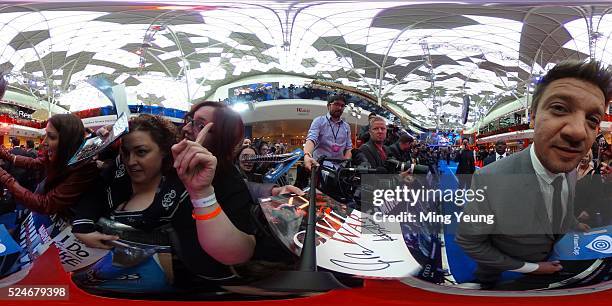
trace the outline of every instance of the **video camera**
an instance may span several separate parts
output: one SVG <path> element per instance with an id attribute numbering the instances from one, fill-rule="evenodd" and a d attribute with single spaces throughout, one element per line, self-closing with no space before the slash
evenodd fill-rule
<path id="1" fill-rule="evenodd" d="M 413 165 L 409 162 L 401 162 L 392 158 L 390 158 L 385 161 L 385 168 L 390 174 L 404 172 L 410 169 Z M 415 164 L 412 173 L 415 174 L 427 174 L 430 168 L 426 165 Z"/>
<path id="2" fill-rule="evenodd" d="M 398 174 L 411 168 L 411 163 L 401 162 L 394 159 L 388 159 L 385 163 L 384 167 L 372 168 L 352 166 L 350 159 L 328 159 L 323 155 L 318 161 L 319 165 L 318 170 L 318 179 L 316 187 L 321 191 L 335 200 L 342 203 L 359 205 L 361 198 L 360 190 L 367 192 L 368 186 L 362 186 L 361 174 Z M 428 167 L 421 165 L 414 165 L 413 174 L 428 174 Z M 395 182 L 389 182 L 390 185 L 401 183 L 401 179 L 398 175 Z M 331 166 L 325 163 L 325 161 L 335 163 L 335 165 Z"/>

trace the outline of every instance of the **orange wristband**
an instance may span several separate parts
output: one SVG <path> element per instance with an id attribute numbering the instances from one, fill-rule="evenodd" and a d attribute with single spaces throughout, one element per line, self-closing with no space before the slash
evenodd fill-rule
<path id="1" fill-rule="evenodd" d="M 209 213 L 200 215 L 193 213 L 192 215 L 193 219 L 198 220 L 207 220 L 212 219 L 219 215 L 222 211 L 221 206 L 218 205 L 216 209 Z"/>

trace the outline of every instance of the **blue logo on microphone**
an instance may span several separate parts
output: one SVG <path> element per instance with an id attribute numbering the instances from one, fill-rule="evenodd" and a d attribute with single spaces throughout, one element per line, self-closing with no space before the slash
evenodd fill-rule
<path id="1" fill-rule="evenodd" d="M 603 235 L 598 237 L 592 241 L 586 246 L 587 248 L 600 253 L 607 254 L 612 254 L 612 237 L 611 237 L 607 235 Z"/>

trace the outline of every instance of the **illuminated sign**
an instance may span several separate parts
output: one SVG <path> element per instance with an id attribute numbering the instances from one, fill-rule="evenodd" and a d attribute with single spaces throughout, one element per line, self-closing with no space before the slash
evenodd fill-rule
<path id="1" fill-rule="evenodd" d="M 31 113 L 27 113 L 23 111 L 19 110 L 17 113 L 19 118 L 30 119 L 32 119 L 32 115 Z"/>
<path id="2" fill-rule="evenodd" d="M 308 108 L 301 107 L 297 107 L 296 110 L 299 116 L 300 115 L 309 115 L 310 113 L 310 109 Z"/>

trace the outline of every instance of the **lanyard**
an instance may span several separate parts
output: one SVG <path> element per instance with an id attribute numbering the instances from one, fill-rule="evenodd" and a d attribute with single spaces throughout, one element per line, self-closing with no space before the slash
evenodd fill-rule
<path id="1" fill-rule="evenodd" d="M 335 133 L 334 132 L 333 127 L 331 123 L 331 121 L 328 117 L 327 119 L 328 123 L 330 127 L 332 134 L 334 138 L 334 143 L 338 144 L 337 143 L 337 136 L 339 132 L 340 128 L 340 125 L 338 125 L 338 127 Z"/>

